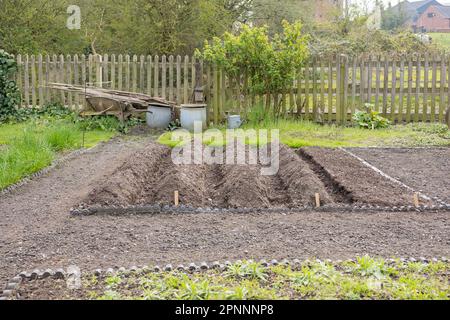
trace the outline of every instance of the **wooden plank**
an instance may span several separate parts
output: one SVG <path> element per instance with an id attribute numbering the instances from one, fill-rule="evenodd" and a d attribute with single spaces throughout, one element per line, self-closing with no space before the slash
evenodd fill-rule
<path id="1" fill-rule="evenodd" d="M 168 83 L 169 91 L 169 99 L 170 101 L 174 101 L 174 61 L 174 57 L 175 56 L 171 55 L 169 57 L 169 85 Z"/>
<path id="2" fill-rule="evenodd" d="M 118 70 L 117 87 L 120 92 L 121 91 L 123 90 L 123 56 L 121 53 L 118 57 Z"/>
<path id="3" fill-rule="evenodd" d="M 212 69 L 210 64 L 209 62 L 206 66 L 206 81 L 205 94 L 208 107 L 207 112 L 207 121 L 208 125 L 210 124 L 211 120 L 214 120 L 214 115 L 212 114 L 213 108 L 213 102 L 212 97 L 213 99 L 213 94 L 211 86 L 214 79 L 212 79 L 211 74 Z"/>
<path id="4" fill-rule="evenodd" d="M 138 92 L 137 88 L 138 82 L 138 59 L 137 55 L 133 55 L 132 66 L 132 92 Z"/>
<path id="5" fill-rule="evenodd" d="M 395 120 L 396 103 L 397 83 L 397 58 L 394 56 L 392 60 L 392 77 L 391 100 L 390 119 L 393 123 Z"/>
<path id="6" fill-rule="evenodd" d="M 372 82 L 373 74 L 373 64 L 372 59 L 373 59 L 372 55 L 369 55 L 368 59 L 367 72 L 368 75 L 367 76 L 368 82 L 367 80 L 368 94 L 367 99 L 368 103 L 372 103 L 372 88 L 373 80 Z"/>
<path id="7" fill-rule="evenodd" d="M 94 66 L 94 59 L 93 55 L 89 55 L 88 68 L 89 80 L 88 78 L 89 86 L 93 86 L 94 84 L 94 74 L 93 70 Z"/>
<path id="8" fill-rule="evenodd" d="M 30 105 L 30 87 L 29 68 L 30 68 L 29 64 L 29 56 L 27 55 L 25 56 L 24 67 L 24 96 L 25 100 L 24 102 L 24 106 L 28 108 Z"/>
<path id="9" fill-rule="evenodd" d="M 429 82 L 429 55 L 425 53 L 424 70 L 424 88 L 423 101 L 422 120 L 424 122 L 426 122 L 427 117 L 428 113 L 428 102 Z"/>
<path id="10" fill-rule="evenodd" d="M 367 80 L 366 67 L 365 59 L 367 58 L 363 54 L 360 60 L 360 103 L 363 105 L 367 102 L 365 93 Z"/>
<path id="11" fill-rule="evenodd" d="M 343 67 L 341 67 L 343 74 L 343 90 L 342 88 L 343 100 L 342 117 L 344 124 L 348 121 L 346 116 L 348 112 L 348 95 L 349 79 L 348 74 L 349 68 L 349 64 L 348 57 L 346 56 L 342 58 L 344 59 L 343 63 Z"/>
<path id="12" fill-rule="evenodd" d="M 66 72 L 67 72 L 66 77 L 66 83 L 70 85 L 71 84 L 73 84 L 73 64 L 71 55 L 67 55 Z M 67 95 L 67 104 L 71 110 L 72 108 L 73 110 L 73 93 L 69 92 Z"/>
<path id="13" fill-rule="evenodd" d="M 407 123 L 411 122 L 412 105 L 413 87 L 413 63 L 411 55 L 408 55 L 408 89 L 407 102 L 406 121 Z"/>
<path id="14" fill-rule="evenodd" d="M 59 82 L 58 59 L 58 57 L 55 53 L 52 57 L 52 71 L 50 79 L 51 79 L 51 82 Z M 52 99 L 58 100 L 58 97 L 60 94 L 61 93 L 55 90 L 52 90 Z"/>
<path id="15" fill-rule="evenodd" d="M 197 61 L 195 57 L 196 56 L 192 56 L 191 61 L 191 85 L 189 91 L 189 96 L 192 96 L 196 85 L 196 65 Z"/>
<path id="16" fill-rule="evenodd" d="M 102 64 L 102 80 L 103 84 L 102 85 L 103 88 L 108 88 L 110 87 L 109 80 L 109 56 L 108 54 L 104 54 Z"/>
<path id="17" fill-rule="evenodd" d="M 124 90 L 126 91 L 130 91 L 131 85 L 131 59 L 130 55 L 126 55 L 125 58 L 125 86 Z"/>
<path id="18" fill-rule="evenodd" d="M 301 86 L 303 78 L 302 76 L 304 71 L 302 70 L 304 69 L 299 68 L 297 71 L 296 92 L 296 104 L 297 110 L 296 116 L 299 117 L 302 112 L 303 102 L 301 94 L 301 90 L 302 86 Z"/>
<path id="19" fill-rule="evenodd" d="M 389 62 L 389 57 L 390 56 L 386 55 L 384 57 L 384 69 L 383 98 L 383 108 L 382 113 L 385 118 L 387 115 L 388 98 L 389 74 L 389 67 L 390 69 Z"/>
<path id="20" fill-rule="evenodd" d="M 145 94 L 145 57 L 144 55 L 140 55 L 139 60 L 139 87 L 137 91 L 137 92 Z"/>
<path id="21" fill-rule="evenodd" d="M 110 71 L 111 69 L 110 86 L 112 90 L 116 89 L 116 55 L 114 54 L 112 54 L 110 60 L 111 60 L 111 64 Z"/>
<path id="22" fill-rule="evenodd" d="M 183 82 L 183 103 L 186 104 L 189 102 L 189 92 L 188 94 L 189 88 L 189 56 L 186 55 L 184 59 L 184 63 Z"/>
<path id="23" fill-rule="evenodd" d="M 336 61 L 336 77 L 337 81 L 336 88 L 336 121 L 337 123 L 341 123 L 341 117 L 342 113 L 341 108 L 343 107 L 341 103 L 342 101 L 342 96 L 341 98 L 342 93 L 341 89 L 342 81 L 341 81 L 343 77 L 342 76 L 341 63 L 342 65 L 341 57 L 337 54 Z"/>
<path id="24" fill-rule="evenodd" d="M 86 88 L 87 77 L 86 70 L 86 56 L 83 54 L 81 57 L 81 81 L 82 85 Z M 86 104 L 85 95 L 83 94 L 84 95 L 80 95 L 80 106 L 82 106 L 82 111 L 86 110 Z"/>
<path id="25" fill-rule="evenodd" d="M 181 67 L 182 57 L 178 55 L 176 60 L 176 100 L 177 104 L 181 104 L 183 100 L 182 99 L 182 78 L 181 71 L 182 73 Z"/>
<path id="26" fill-rule="evenodd" d="M 405 66 L 405 61 L 403 57 L 401 57 L 400 66 L 400 77 L 399 82 L 400 88 L 399 99 L 399 103 L 397 120 L 399 123 L 403 121 L 404 97 L 404 86 Z"/>
<path id="27" fill-rule="evenodd" d="M 163 55 L 162 58 L 162 65 L 161 63 L 162 71 L 162 77 L 161 82 L 162 80 L 161 88 L 162 86 L 162 92 L 161 97 L 165 99 L 167 99 L 167 92 L 166 88 L 167 84 L 167 59 L 166 55 Z"/>
<path id="28" fill-rule="evenodd" d="M 446 108 L 445 98 L 446 76 L 446 62 L 445 55 L 441 55 L 440 58 L 441 65 L 439 66 L 441 67 L 440 72 L 440 93 L 439 114 L 439 119 L 438 117 L 439 122 L 443 122 L 444 120 L 444 116 Z"/>
<path id="29" fill-rule="evenodd" d="M 38 57 L 38 79 L 37 79 L 39 98 L 39 104 L 40 106 L 44 106 L 46 103 L 44 96 L 44 83 L 43 64 L 43 58 L 41 54 L 39 54 Z"/>
<path id="30" fill-rule="evenodd" d="M 77 54 L 74 56 L 73 67 L 73 75 L 74 75 L 73 79 L 73 83 L 76 85 L 80 85 L 80 80 L 79 82 L 80 77 L 79 72 L 79 58 Z M 78 110 L 80 105 L 80 99 L 79 94 L 74 94 L 74 101 L 75 109 Z"/>
<path id="31" fill-rule="evenodd" d="M 333 62 L 332 58 L 329 58 L 328 65 L 328 122 L 332 123 L 331 122 L 332 120 L 333 108 Z M 355 90 L 356 88 L 356 80 L 355 82 Z M 356 73 L 356 69 L 355 67 L 355 71 Z"/>
<path id="32" fill-rule="evenodd" d="M 159 57 L 160 56 L 156 55 L 154 57 L 154 84 L 153 93 L 155 97 L 160 97 L 159 92 L 160 85 L 159 82 Z"/>
<path id="33" fill-rule="evenodd" d="M 312 60 L 312 85 L 313 105 L 313 115 L 312 117 L 314 121 L 317 121 L 318 112 L 317 85 L 317 59 L 315 56 Z"/>
<path id="34" fill-rule="evenodd" d="M 437 89 L 437 57 L 433 56 L 432 66 L 432 70 L 431 97 L 431 121 L 435 123 L 436 117 L 436 109 Z"/>
<path id="35" fill-rule="evenodd" d="M 219 107 L 220 99 L 219 101 L 220 91 L 220 76 L 217 65 L 214 64 L 213 69 L 213 75 L 214 79 L 213 83 L 214 89 L 213 87 L 214 97 L 214 123 L 217 124 L 219 123 Z"/>
<path id="36" fill-rule="evenodd" d="M 414 121 L 417 122 L 419 121 L 419 117 L 420 99 L 421 77 L 421 64 L 422 59 L 420 55 L 418 57 L 417 55 L 416 68 L 416 82 L 415 101 Z"/>
<path id="37" fill-rule="evenodd" d="M 95 86 L 102 88 L 104 87 L 103 74 L 103 57 L 100 55 L 96 55 L 95 58 L 95 62 L 96 78 L 95 82 L 96 82 Z"/>
<path id="38" fill-rule="evenodd" d="M 150 95 L 152 94 L 152 64 L 153 64 L 151 55 L 147 55 L 147 63 L 146 67 L 147 71 L 147 94 Z"/>
<path id="39" fill-rule="evenodd" d="M 221 118 L 224 116 L 226 104 L 226 76 L 225 72 L 221 67 L 220 72 L 221 83 L 220 86 L 220 112 L 219 117 Z"/>
<path id="40" fill-rule="evenodd" d="M 66 83 L 65 68 L 65 62 L 64 55 L 60 55 L 59 58 L 59 78 L 58 76 L 59 81 L 57 82 L 62 83 Z M 66 97 L 65 93 L 61 91 L 60 93 L 61 97 L 61 102 L 64 106 L 65 105 L 67 104 Z"/>
<path id="41" fill-rule="evenodd" d="M 311 119 L 309 117 L 310 109 L 309 111 L 310 105 L 310 61 L 306 62 L 304 73 L 305 83 L 305 109 L 304 111 L 305 115 L 305 119 L 307 120 Z"/>
<path id="42" fill-rule="evenodd" d="M 32 102 L 32 106 L 37 106 L 37 100 L 36 89 L 37 85 L 36 66 L 36 60 L 34 55 L 32 55 L 30 60 L 31 74 L 31 88 Z"/>
<path id="43" fill-rule="evenodd" d="M 375 109 L 378 113 L 380 110 L 380 100 L 381 80 L 381 57 L 382 56 L 378 55 L 376 57 L 376 65 L 375 86 L 375 91 L 376 89 L 375 96 Z"/>
<path id="44" fill-rule="evenodd" d="M 53 102 L 52 101 L 51 91 L 50 89 L 48 86 L 48 85 L 50 82 L 51 63 L 51 59 L 49 55 L 46 55 L 45 60 L 45 98 L 47 103 Z"/>

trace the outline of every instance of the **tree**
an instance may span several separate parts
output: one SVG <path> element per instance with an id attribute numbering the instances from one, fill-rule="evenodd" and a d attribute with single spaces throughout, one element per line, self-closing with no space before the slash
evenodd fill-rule
<path id="1" fill-rule="evenodd" d="M 262 27 L 251 27 L 244 25 L 240 33 L 235 35 L 228 32 L 224 34 L 222 38 L 215 37 L 211 43 L 205 42 L 203 50 L 196 54 L 206 62 L 215 64 L 226 72 L 232 78 L 236 78 L 239 73 L 246 74 L 249 80 L 249 90 L 256 94 L 266 94 L 268 98 L 273 95 L 275 99 L 275 108 L 272 113 L 279 115 L 280 107 L 279 94 L 283 92 L 292 86 L 296 73 L 305 63 L 309 54 L 307 44 L 308 38 L 302 32 L 302 24 L 298 22 L 291 24 L 286 21 L 282 21 L 283 31 L 270 37 L 266 26 Z M 266 111 L 269 112 L 270 100 L 266 98 Z"/>

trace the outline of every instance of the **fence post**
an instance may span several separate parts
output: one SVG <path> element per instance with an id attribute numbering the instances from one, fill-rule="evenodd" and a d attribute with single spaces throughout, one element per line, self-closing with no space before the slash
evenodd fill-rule
<path id="1" fill-rule="evenodd" d="M 337 100 L 336 113 L 336 123 L 346 123 L 347 112 L 345 95 L 346 95 L 346 87 L 345 89 L 346 83 L 346 57 L 342 55 L 337 55 L 337 77 L 338 81 L 337 88 L 337 97 L 336 102 Z"/>
<path id="2" fill-rule="evenodd" d="M 99 88 L 103 87 L 103 75 L 102 60 L 103 60 L 101 55 L 96 55 L 95 61 L 96 67 L 96 86 L 101 87 Z"/>

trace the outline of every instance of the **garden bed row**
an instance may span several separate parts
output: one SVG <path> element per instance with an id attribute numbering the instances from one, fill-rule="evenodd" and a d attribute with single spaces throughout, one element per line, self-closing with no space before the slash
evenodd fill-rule
<path id="1" fill-rule="evenodd" d="M 324 211 L 331 210 L 370 211 L 376 210 L 397 211 L 407 211 L 448 210 L 449 204 L 439 198 L 421 193 L 369 166 L 347 151 L 336 149 L 306 148 L 296 151 L 281 145 L 278 173 L 272 176 L 261 176 L 262 164 L 230 165 L 177 165 L 173 163 L 170 149 L 164 146 L 152 143 L 136 153 L 110 176 L 98 183 L 81 204 L 72 210 L 73 214 L 123 213 L 184 212 L 232 212 L 243 213 L 251 211 L 272 212 L 301 211 L 315 209 Z M 253 147 L 247 146 L 247 152 Z"/>

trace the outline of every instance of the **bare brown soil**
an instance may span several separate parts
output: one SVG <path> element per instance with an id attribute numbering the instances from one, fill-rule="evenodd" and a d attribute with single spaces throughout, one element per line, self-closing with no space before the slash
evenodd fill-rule
<path id="1" fill-rule="evenodd" d="M 336 149 L 306 148 L 299 151 L 300 155 L 309 160 L 311 164 L 324 174 L 326 179 L 339 190 L 340 194 L 345 197 L 348 201 L 352 202 L 376 205 L 393 206 L 405 206 L 413 204 L 413 192 L 402 186 L 384 177 L 372 169 L 364 165 L 357 159 L 341 150 Z"/>
<path id="2" fill-rule="evenodd" d="M 120 206 L 154 204 L 172 205 L 174 201 L 174 192 L 179 191 L 181 204 L 197 207 L 216 207 L 237 208 L 241 207 L 256 208 L 287 207 L 298 207 L 302 205 L 313 205 L 315 201 L 315 194 L 319 193 L 324 204 L 334 203 L 333 197 L 329 195 L 325 185 L 305 161 L 298 157 L 294 151 L 285 146 L 280 147 L 280 168 L 278 174 L 271 176 L 261 176 L 261 165 L 177 165 L 172 162 L 170 149 L 156 144 L 149 144 L 144 149 L 137 152 L 111 175 L 103 181 L 90 193 L 83 205 L 94 205 L 101 206 L 116 205 Z"/>
<path id="3" fill-rule="evenodd" d="M 438 197 L 445 202 L 450 203 L 450 148 L 411 149 L 400 149 L 396 148 L 384 149 L 373 149 L 351 149 L 351 151 L 371 164 L 407 185 L 432 197 Z"/>

